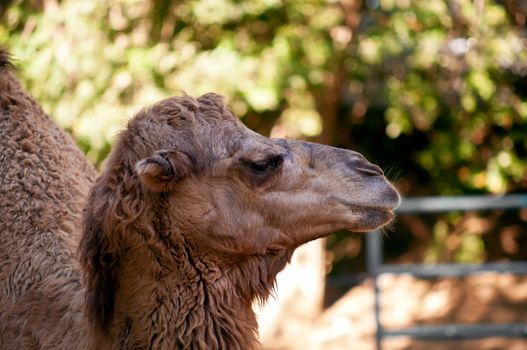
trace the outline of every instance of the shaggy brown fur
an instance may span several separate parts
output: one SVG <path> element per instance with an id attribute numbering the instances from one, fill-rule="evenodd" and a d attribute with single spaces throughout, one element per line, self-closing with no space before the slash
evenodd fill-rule
<path id="1" fill-rule="evenodd" d="M 0 257 L 0 286 L 8 311 L 0 319 L 3 332 L 1 348 L 20 348 L 16 344 L 47 348 L 142 349 L 254 349 L 258 347 L 255 317 L 251 306 L 255 299 L 265 300 L 271 291 L 276 275 L 288 262 L 295 248 L 304 243 L 340 229 L 369 230 L 389 222 L 399 201 L 398 194 L 382 175 L 380 168 L 369 163 L 358 153 L 305 142 L 268 139 L 245 128 L 227 109 L 218 95 L 208 94 L 196 99 L 187 96 L 170 98 L 142 111 L 131 120 L 118 139 L 104 170 L 93 186 L 85 209 L 80 254 L 86 289 L 82 290 L 77 264 L 71 252 L 80 205 L 93 171 L 67 138 L 53 126 L 33 102 L 20 104 L 28 99 L 9 74 L 4 72 L 0 84 L 9 81 L 15 87 L 1 92 L 3 126 L 1 131 L 11 142 L 1 143 L 2 165 L 1 189 L 9 199 L 0 198 L 2 253 Z M 24 128 L 30 129 L 34 148 L 25 146 Z M 82 294 L 85 298 L 85 317 L 78 306 Z M 40 207 L 45 208 L 35 220 L 33 213 Z M 40 258 L 48 255 L 56 259 L 51 261 Z M 46 140 L 48 134 L 56 135 L 54 140 Z"/>
<path id="2" fill-rule="evenodd" d="M 82 344 L 88 329 L 82 327 L 82 303 L 81 272 L 76 256 L 76 249 L 80 236 L 82 206 L 96 173 L 68 135 L 57 127 L 42 110 L 36 102 L 23 91 L 10 69 L 12 66 L 5 51 L 0 50 L 0 349 L 49 349 L 72 348 L 63 344 Z"/>

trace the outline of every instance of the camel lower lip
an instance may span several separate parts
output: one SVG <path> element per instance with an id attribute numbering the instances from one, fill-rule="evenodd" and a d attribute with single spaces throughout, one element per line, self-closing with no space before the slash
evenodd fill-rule
<path id="1" fill-rule="evenodd" d="M 393 220 L 395 216 L 394 207 L 370 206 L 364 206 L 354 203 L 344 201 L 340 201 L 351 210 L 353 219 L 352 218 L 352 223 L 348 229 L 357 232 L 366 232 L 375 230 L 387 224 Z"/>
<path id="2" fill-rule="evenodd" d="M 395 216 L 393 209 L 384 208 L 368 207 L 359 207 L 353 206 L 354 214 L 352 224 L 349 228 L 351 231 L 360 232 L 366 232 L 375 230 L 387 224 L 393 220 Z"/>

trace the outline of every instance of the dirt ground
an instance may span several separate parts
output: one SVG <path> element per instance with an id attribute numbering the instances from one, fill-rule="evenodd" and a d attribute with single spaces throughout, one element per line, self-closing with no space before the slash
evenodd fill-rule
<path id="1" fill-rule="evenodd" d="M 505 274 L 501 275 L 489 273 L 461 278 L 448 278 L 436 280 L 422 280 L 407 276 L 382 275 L 379 282 L 382 289 L 381 308 L 381 321 L 386 329 L 400 328 L 412 326 L 451 323 L 473 324 L 478 323 L 527 323 L 527 277 L 521 277 Z M 304 350 L 375 350 L 375 329 L 373 309 L 373 290 L 371 281 L 367 281 L 351 289 L 312 323 L 293 326 L 294 332 L 285 331 L 277 335 L 273 341 L 263 345 L 263 349 Z M 520 350 L 527 349 L 527 339 L 490 338 L 479 340 L 455 341 L 417 341 L 407 338 L 391 338 L 383 341 L 383 350 L 473 350 Z"/>

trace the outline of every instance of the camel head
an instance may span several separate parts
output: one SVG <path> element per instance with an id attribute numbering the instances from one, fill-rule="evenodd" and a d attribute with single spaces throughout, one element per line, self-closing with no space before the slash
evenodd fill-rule
<path id="1" fill-rule="evenodd" d="M 122 137 L 136 156 L 130 163 L 142 184 L 142 190 L 157 203 L 155 198 L 161 195 L 168 197 L 168 206 L 164 209 L 187 240 L 195 241 L 212 252 L 220 252 L 230 255 L 262 254 L 270 249 L 291 248 L 341 229 L 368 231 L 378 228 L 391 220 L 400 200 L 397 192 L 384 176 L 381 168 L 368 162 L 362 155 L 356 152 L 308 142 L 266 138 L 248 129 L 225 108 L 221 96 L 208 94 L 195 100 L 189 97 L 173 98 L 164 101 L 142 112 L 132 120 Z"/>
<path id="2" fill-rule="evenodd" d="M 272 283 L 276 274 L 285 264 L 296 247 L 311 240 L 328 235 L 338 230 L 370 231 L 386 224 L 392 219 L 401 199 L 379 167 L 370 163 L 360 153 L 308 142 L 266 138 L 248 129 L 226 108 L 221 97 L 214 94 L 207 94 L 196 99 L 187 96 L 169 98 L 141 111 L 129 122 L 126 130 L 121 133 L 101 175 L 93 188 L 84 213 L 84 235 L 80 246 L 81 260 L 88 277 L 92 311 L 104 325 L 110 321 L 113 305 L 106 299 L 115 293 L 117 269 L 126 269 L 126 264 L 139 259 L 122 257 L 140 246 L 152 246 L 140 258 L 156 254 L 159 266 L 166 264 L 159 252 L 167 247 L 185 246 L 184 256 L 193 256 L 194 265 L 199 267 L 197 261 L 206 261 L 223 271 L 252 257 L 283 256 L 263 279 Z"/>

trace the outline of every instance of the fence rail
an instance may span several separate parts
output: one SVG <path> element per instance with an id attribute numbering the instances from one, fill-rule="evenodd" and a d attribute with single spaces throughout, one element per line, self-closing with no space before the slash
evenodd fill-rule
<path id="1" fill-rule="evenodd" d="M 527 194 L 511 194 L 502 196 L 486 195 L 454 196 L 428 197 L 424 197 L 408 198 L 403 200 L 400 207 L 396 210 L 398 214 L 426 214 L 440 212 L 463 211 L 480 211 L 506 209 L 512 209 L 527 208 Z"/>
<path id="2" fill-rule="evenodd" d="M 384 329 L 380 319 L 381 308 L 380 303 L 381 292 L 378 279 L 381 274 L 409 274 L 418 278 L 456 277 L 489 272 L 522 275 L 527 275 L 527 262 L 495 262 L 480 264 L 438 264 L 434 265 L 420 264 L 393 265 L 383 263 L 383 236 L 381 232 L 376 231 L 367 234 L 367 259 L 368 271 L 374 281 L 374 308 L 376 328 L 376 343 L 377 349 L 381 350 L 383 338 L 387 337 L 408 336 L 416 339 L 433 340 L 478 339 L 476 338 L 502 337 L 527 338 L 527 324 L 520 323 L 500 324 L 449 324 L 429 326 L 420 326 L 401 329 Z M 428 197 L 404 199 L 396 213 L 403 214 L 425 214 L 456 211 L 472 211 L 505 210 L 527 208 L 527 194 L 513 194 L 501 196 L 492 196 L 488 195 L 474 196 Z"/>
<path id="3" fill-rule="evenodd" d="M 509 324 L 480 324 L 476 325 L 460 324 L 455 324 L 435 326 L 424 326 L 401 329 L 387 329 L 383 330 L 384 336 L 408 336 L 416 339 L 427 340 L 457 340 L 476 339 L 487 338 L 490 336 L 500 337 L 519 338 L 527 337 L 527 325 L 520 323 L 511 323 Z"/>
<path id="4" fill-rule="evenodd" d="M 378 270 L 378 274 L 395 274 L 399 275 L 406 274 L 421 278 L 452 277 L 456 277 L 490 272 L 497 273 L 506 273 L 518 275 L 523 275 L 527 273 L 527 262 L 499 262 L 495 263 L 473 264 L 443 264 L 425 265 L 413 264 L 391 265 L 383 265 Z"/>

